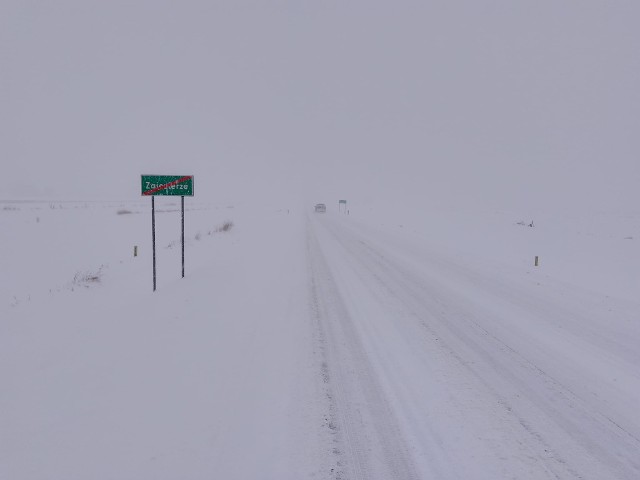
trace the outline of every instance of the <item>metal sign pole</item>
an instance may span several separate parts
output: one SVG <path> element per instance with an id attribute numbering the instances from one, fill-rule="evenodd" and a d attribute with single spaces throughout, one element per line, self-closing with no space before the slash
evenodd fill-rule
<path id="1" fill-rule="evenodd" d="M 182 245 L 182 278 L 184 278 L 185 274 L 185 266 L 184 233 L 184 196 L 182 196 L 181 199 L 182 214 L 181 217 Z"/>
<path id="2" fill-rule="evenodd" d="M 192 175 L 183 176 L 177 175 L 141 175 L 141 194 L 144 196 L 151 196 L 152 200 L 152 233 L 153 255 L 153 290 L 155 293 L 157 287 L 156 264 L 155 214 L 155 196 L 181 196 L 181 220 L 182 278 L 185 276 L 185 250 L 184 227 L 184 196 L 194 196 Z"/>
<path id="3" fill-rule="evenodd" d="M 155 229 L 155 207 L 154 196 L 152 196 L 152 239 L 153 261 L 153 291 L 156 292 L 156 252 Z"/>

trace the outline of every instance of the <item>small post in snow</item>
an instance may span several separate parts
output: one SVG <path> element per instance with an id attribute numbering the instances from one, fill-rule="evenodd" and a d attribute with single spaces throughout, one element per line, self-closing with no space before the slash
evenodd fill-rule
<path id="1" fill-rule="evenodd" d="M 535 256 L 534 266 L 537 267 L 539 266 L 539 257 L 537 256 Z"/>

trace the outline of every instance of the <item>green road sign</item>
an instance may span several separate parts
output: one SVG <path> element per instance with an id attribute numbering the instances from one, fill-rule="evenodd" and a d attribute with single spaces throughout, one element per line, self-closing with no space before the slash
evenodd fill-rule
<path id="1" fill-rule="evenodd" d="M 193 180 L 193 176 L 182 176 L 176 175 L 172 176 L 162 175 L 141 175 L 141 190 L 143 196 L 155 196 L 159 195 L 170 196 L 194 196 Z"/>

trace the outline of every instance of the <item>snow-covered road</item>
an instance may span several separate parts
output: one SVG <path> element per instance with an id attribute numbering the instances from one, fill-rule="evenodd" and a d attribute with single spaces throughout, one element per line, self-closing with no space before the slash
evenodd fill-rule
<path id="1" fill-rule="evenodd" d="M 0 480 L 139 480 L 208 479 L 457 480 L 548 479 L 637 480 L 640 476 L 640 308 L 637 301 L 588 292 L 545 269 L 476 259 L 440 243 L 456 231 L 474 233 L 467 223 L 455 224 L 436 241 L 414 230 L 357 215 L 316 214 L 282 208 L 193 205 L 188 214 L 186 278 L 180 278 L 178 211 L 167 207 L 158 215 L 158 291 L 151 292 L 148 204 L 68 203 L 55 206 L 22 203 L 0 211 L 0 266 Z M 520 247 L 516 236 L 533 233 L 552 241 L 566 234 L 548 229 L 535 232 L 513 225 L 513 237 L 507 227 L 493 235 L 513 251 Z M 82 282 L 74 272 L 99 272 L 99 281 Z M 620 239 L 621 258 L 638 259 L 628 254 L 632 245 Z M 230 232 L 217 228 L 227 220 L 234 220 Z M 131 256 L 131 245 L 140 245 L 139 257 Z M 473 244 L 487 237 L 475 232 Z"/>
<path id="2" fill-rule="evenodd" d="M 500 478 L 541 479 L 551 478 L 640 479 L 640 421 L 639 332 L 632 306 L 626 313 L 618 301 L 614 314 L 605 297 L 589 296 L 560 285 L 541 286 L 534 279 L 506 278 L 470 268 L 431 252 L 406 237 L 394 236 L 341 216 L 313 216 L 308 219 L 307 234 L 312 316 L 316 322 L 322 372 L 328 403 L 328 421 L 334 433 L 335 478 L 374 479 L 496 479 Z"/>

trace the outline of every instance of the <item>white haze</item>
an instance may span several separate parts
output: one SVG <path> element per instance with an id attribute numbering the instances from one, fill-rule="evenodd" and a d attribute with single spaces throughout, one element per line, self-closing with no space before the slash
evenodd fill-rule
<path id="1" fill-rule="evenodd" d="M 343 197 L 358 202 L 387 202 L 433 208 L 470 205 L 490 208 L 598 210 L 636 210 L 640 200 L 640 138 L 637 133 L 640 110 L 640 4 L 636 1 L 321 1 L 136 1 L 68 1 L 44 2 L 1 0 L 0 5 L 0 146 L 3 180 L 0 185 L 0 198 L 94 198 L 127 199 L 138 197 L 140 173 L 195 174 L 197 197 L 217 201 L 334 201 Z"/>

